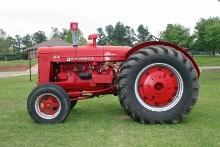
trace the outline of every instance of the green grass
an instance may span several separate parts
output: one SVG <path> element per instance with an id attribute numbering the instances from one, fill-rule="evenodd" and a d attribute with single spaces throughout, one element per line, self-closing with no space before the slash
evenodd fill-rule
<path id="1" fill-rule="evenodd" d="M 28 67 L 29 65 L 29 60 L 13 60 L 11 61 L 0 61 L 0 67 L 7 66 L 11 66 L 9 67 L 14 66 L 23 65 Z M 32 65 L 36 64 L 37 62 L 37 60 L 31 60 Z"/>
<path id="2" fill-rule="evenodd" d="M 199 147 L 220 146 L 220 83 L 220 77 L 218 72 L 203 72 L 200 82 L 201 82 L 201 89 L 199 99 L 193 110 L 183 122 L 175 125 L 143 125 L 133 121 L 123 111 L 116 97 L 110 96 L 106 96 L 102 98 L 97 98 L 88 100 L 80 101 L 72 111 L 65 123 L 53 125 L 45 124 L 44 125 L 33 122 L 29 116 L 26 109 L 26 102 L 28 94 L 35 85 L 35 83 L 29 83 L 27 76 L 0 79 L 0 146 L 4 147 L 11 146 L 74 146 L 78 147 L 101 146 L 123 146 L 125 147 L 130 146 L 134 147 L 159 146 L 163 147 L 168 146 L 175 147 L 179 146 L 188 147 Z"/>
<path id="3" fill-rule="evenodd" d="M 220 66 L 220 56 L 213 57 L 211 56 L 195 56 L 192 58 L 194 58 L 199 66 Z"/>

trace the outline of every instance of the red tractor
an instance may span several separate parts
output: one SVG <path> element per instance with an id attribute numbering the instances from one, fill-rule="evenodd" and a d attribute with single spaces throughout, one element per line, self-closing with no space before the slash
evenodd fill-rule
<path id="1" fill-rule="evenodd" d="M 199 92 L 199 81 L 200 71 L 197 65 L 191 56 L 182 48 L 170 43 L 162 41 L 152 41 L 142 43 L 133 47 L 121 46 L 96 46 L 97 34 L 91 34 L 88 39 L 94 42 L 85 46 L 77 46 L 78 39 L 77 36 L 77 23 L 71 23 L 71 29 L 73 32 L 73 46 L 51 47 L 42 47 L 38 49 L 38 85 L 30 94 L 27 101 L 27 108 L 30 115 L 33 120 L 39 123 L 57 123 L 62 122 L 67 118 L 70 111 L 76 104 L 78 100 L 81 100 L 108 94 L 118 95 L 120 104 L 128 115 L 134 120 L 144 124 L 148 123 L 152 124 L 157 123 L 161 124 L 168 123 L 176 123 L 182 120 L 192 109 L 197 99 Z"/>

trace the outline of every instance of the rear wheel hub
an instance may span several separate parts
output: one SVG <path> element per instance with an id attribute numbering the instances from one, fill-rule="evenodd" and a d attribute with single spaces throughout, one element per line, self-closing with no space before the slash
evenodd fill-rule
<path id="1" fill-rule="evenodd" d="M 146 67 L 139 73 L 135 82 L 135 93 L 140 103 L 145 107 L 153 111 L 165 111 L 170 109 L 176 105 L 180 99 L 182 95 L 183 89 L 183 84 L 182 79 L 178 72 L 171 66 L 167 64 L 160 63 L 156 63 L 150 65 Z"/>

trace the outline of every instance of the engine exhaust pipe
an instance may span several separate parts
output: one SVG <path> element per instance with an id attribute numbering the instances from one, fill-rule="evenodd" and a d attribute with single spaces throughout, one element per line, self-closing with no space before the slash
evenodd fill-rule
<path id="1" fill-rule="evenodd" d="M 77 33 L 78 29 L 78 23 L 76 22 L 71 22 L 70 25 L 70 29 L 72 33 L 72 41 L 73 47 L 77 47 L 78 45 L 79 40 L 78 31 Z"/>

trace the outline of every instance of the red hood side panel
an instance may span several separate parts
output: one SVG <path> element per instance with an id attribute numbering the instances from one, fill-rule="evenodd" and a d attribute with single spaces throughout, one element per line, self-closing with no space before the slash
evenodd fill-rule
<path id="1" fill-rule="evenodd" d="M 103 49 L 102 47 L 84 46 L 73 47 L 71 46 L 56 46 L 52 47 L 42 47 L 38 49 L 38 55 L 47 54 L 47 57 L 48 61 L 57 62 L 79 62 L 98 61 L 103 61 Z"/>
<path id="2" fill-rule="evenodd" d="M 56 47 L 42 47 L 38 49 L 38 54 L 47 54 L 47 57 L 48 61 L 57 62 L 79 62 L 98 61 L 124 61 L 127 53 L 131 48 L 132 47 L 122 46 L 96 46 L 98 47 L 90 46 L 82 46 L 76 47 L 66 46 L 58 46 Z"/>
<path id="3" fill-rule="evenodd" d="M 104 51 L 104 60 L 107 61 L 124 61 L 125 59 L 125 57 L 127 53 L 131 48 L 132 47 L 122 46 L 105 46 L 103 47 Z"/>

